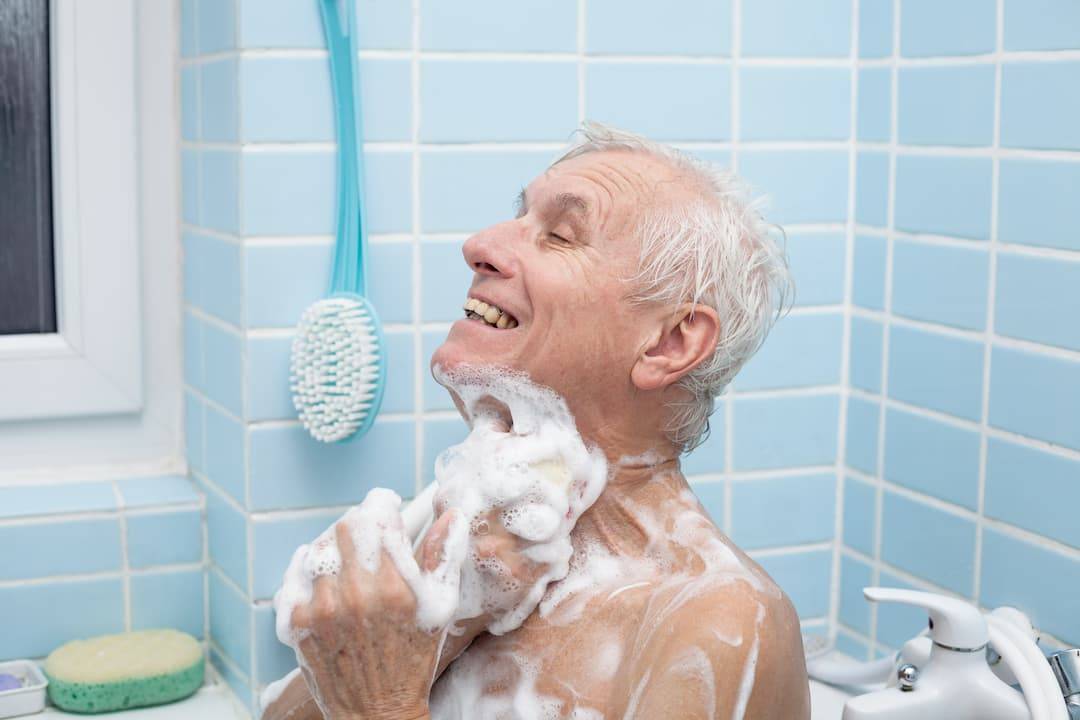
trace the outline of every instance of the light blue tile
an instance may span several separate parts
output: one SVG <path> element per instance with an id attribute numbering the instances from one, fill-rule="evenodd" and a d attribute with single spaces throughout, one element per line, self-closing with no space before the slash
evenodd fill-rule
<path id="1" fill-rule="evenodd" d="M 741 140 L 841 140 L 850 136 L 850 71 L 843 68 L 792 67 L 751 67 L 740 70 L 740 114 Z M 797 107 L 801 110 L 796 114 L 790 112 L 790 107 Z"/>
<path id="2" fill-rule="evenodd" d="M 687 140 L 720 141 L 730 138 L 730 116 L 731 88 L 730 71 L 726 66 L 686 64 L 613 63 L 595 62 L 586 66 L 586 108 L 588 117 L 646 135 L 655 140 Z M 651 98 L 649 102 L 640 102 L 643 97 Z"/>
<path id="3" fill-rule="evenodd" d="M 126 479 L 118 480 L 117 484 L 121 492 L 124 508 L 140 508 L 162 506 L 200 504 L 201 497 L 191 480 L 181 474 L 156 477 Z"/>
<path id="4" fill-rule="evenodd" d="M 185 58 L 192 57 L 198 54 L 197 39 L 197 15 L 196 0 L 180 0 L 180 55 Z"/>
<path id="5" fill-rule="evenodd" d="M 415 405 L 415 377 L 414 336 L 411 331 L 403 332 L 384 332 L 387 357 L 387 376 L 382 403 L 381 413 L 413 412 Z"/>
<path id="6" fill-rule="evenodd" d="M 253 590 L 255 599 L 270 599 L 281 585 L 284 574 L 296 549 L 301 545 L 313 542 L 322 532 L 333 525 L 340 516 L 340 512 L 333 511 L 299 518 L 274 518 L 253 520 Z"/>
<path id="7" fill-rule="evenodd" d="M 848 409 L 846 439 L 846 456 L 845 461 L 848 466 L 872 475 L 877 474 L 878 460 L 878 436 L 880 412 L 880 403 L 854 396 L 848 398 Z"/>
<path id="8" fill-rule="evenodd" d="M 852 386 L 874 393 L 879 393 L 881 388 L 883 340 L 883 329 L 880 322 L 856 316 L 851 320 L 850 379 Z"/>
<path id="9" fill-rule="evenodd" d="M 997 347 L 992 351 L 991 367 L 989 421 L 993 426 L 1080 450 L 1080 416 L 1076 413 L 1080 403 L 1080 363 L 1011 349 Z"/>
<path id="10" fill-rule="evenodd" d="M 184 237 L 186 253 L 185 264 L 185 277 L 189 277 L 196 295 L 191 298 L 192 303 L 203 310 L 238 327 L 242 322 L 242 303 L 241 250 L 239 245 L 215 237 L 186 233 Z"/>
<path id="11" fill-rule="evenodd" d="M 995 90 L 995 69 L 992 64 L 966 66 L 924 67 L 908 67 L 899 69 L 898 84 L 898 139 L 903 144 L 926 145 L 989 146 L 993 141 Z"/>
<path id="12" fill-rule="evenodd" d="M 734 469 L 743 470 L 832 464 L 836 460 L 839 405 L 837 396 L 831 394 L 819 396 L 748 399 L 734 399 Z"/>
<path id="13" fill-rule="evenodd" d="M 968 597 L 972 593 L 974 578 L 975 526 L 972 521 L 947 513 L 923 503 L 886 491 L 884 498 L 881 557 L 887 563 Z"/>
<path id="14" fill-rule="evenodd" d="M 1080 163 L 1017 159 L 1002 159 L 1000 163 L 998 233 L 999 240 L 1010 243 L 1080 250 L 1080 235 L 1074 231 L 1080 224 L 1080 203 L 1076 202 L 1076 188 L 1080 186 Z"/>
<path id="15" fill-rule="evenodd" d="M 887 142 L 891 136 L 891 69 L 883 67 L 859 68 L 857 82 L 857 137 L 858 141 Z"/>
<path id="16" fill-rule="evenodd" d="M 248 337 L 246 341 L 246 353 L 247 363 L 245 377 L 248 402 L 246 420 L 294 419 L 297 414 L 293 404 L 290 386 L 290 359 L 293 336 L 287 337 Z"/>
<path id="17" fill-rule="evenodd" d="M 995 333 L 1072 349 L 1080 351 L 1080 325 L 1075 321 L 1080 315 L 1080 262 L 1023 256 L 1010 253 L 998 254 L 994 327 Z"/>
<path id="18" fill-rule="evenodd" d="M 442 410 L 453 410 L 455 407 L 448 391 L 436 382 L 430 370 L 430 361 L 435 351 L 443 342 L 446 338 L 448 332 L 441 330 L 433 330 L 423 332 L 423 351 L 421 362 L 423 381 L 423 403 L 425 411 Z"/>
<path id="19" fill-rule="evenodd" d="M 868 636 L 871 631 L 871 605 L 863 594 L 863 588 L 873 585 L 872 570 L 868 564 L 845 555 L 841 560 L 841 567 L 839 621 L 849 627 Z"/>
<path id="20" fill-rule="evenodd" d="M 877 641 L 897 650 L 907 641 L 927 627 L 929 619 L 926 610 L 896 603 L 880 603 L 878 609 Z M 913 590 L 924 590 L 925 588 L 915 586 L 884 570 L 880 575 L 879 585 L 886 587 Z"/>
<path id="21" fill-rule="evenodd" d="M 181 217 L 183 222 L 197 226 L 201 222 L 200 203 L 200 153 L 192 150 L 181 150 L 181 180 L 182 202 Z"/>
<path id="22" fill-rule="evenodd" d="M 241 0 L 239 19 L 240 42 L 244 48 L 324 48 L 325 42 L 317 3 L 297 2 L 293 0 Z M 361 48 L 396 49 L 407 49 L 411 42 L 411 5 L 397 0 L 357 0 L 358 28 L 358 43 Z"/>
<path id="23" fill-rule="evenodd" d="M 874 310 L 883 310 L 887 252 L 887 241 L 885 237 L 856 235 L 855 246 L 853 276 L 853 300 L 855 305 Z"/>
<path id="24" fill-rule="evenodd" d="M 183 319 L 183 329 L 184 379 L 187 384 L 201 391 L 205 384 L 203 341 L 203 322 L 189 312 L 185 312 Z"/>
<path id="25" fill-rule="evenodd" d="M 648 0 L 593 0 L 586 4 L 586 51 L 591 54 L 729 55 L 731 46 L 731 0 L 673 0 L 662 5 Z M 572 18 L 568 25 L 574 27 Z"/>
<path id="26" fill-rule="evenodd" d="M 246 588 L 248 584 L 247 556 L 249 551 L 247 543 L 247 520 L 244 513 L 235 508 L 212 488 L 207 490 L 207 536 L 210 561 L 242 588 Z"/>
<path id="27" fill-rule="evenodd" d="M 793 603 L 800 617 L 804 619 L 820 617 L 828 614 L 829 605 L 832 552 L 827 550 L 760 557 L 756 559 L 759 563 L 789 597 Z"/>
<path id="28" fill-rule="evenodd" d="M 894 11 L 893 6 L 894 0 L 861 0 L 859 7 L 859 21 L 858 54 L 860 58 L 878 58 L 891 56 L 893 48 L 893 29 Z"/>
<path id="29" fill-rule="evenodd" d="M 124 631 L 124 606 L 122 581 L 118 579 L 70 581 L 28 585 L 12 585 L 0 588 L 0 617 L 19 619 L 5 624 L 3 645 L 0 655 L 5 659 L 43 657 L 66 642 L 104 634 L 118 633 Z"/>
<path id="30" fill-rule="evenodd" d="M 959 236 L 986 240 L 989 236 L 991 210 L 991 158 L 980 158 L 902 155 L 897 158 L 895 212 L 896 228 L 909 231 Z"/>
<path id="31" fill-rule="evenodd" d="M 185 447 L 185 456 L 189 466 L 192 470 L 204 472 L 205 445 L 204 438 L 205 419 L 203 402 L 193 393 L 184 391 L 184 415 L 185 431 L 184 435 Z"/>
<path id="32" fill-rule="evenodd" d="M 209 2 L 204 0 L 198 3 L 198 47 L 201 54 L 211 54 L 230 50 L 236 47 L 237 12 L 236 7 L 237 0 L 216 0 Z"/>
<path id="33" fill-rule="evenodd" d="M 1080 639 L 1080 620 L 1072 603 L 1061 601 L 1061 597 L 1054 592 L 1047 592 L 1047 579 L 1052 579 L 1053 585 L 1068 597 L 1074 597 L 1080 586 L 1080 564 L 1071 558 L 1008 536 L 991 529 L 984 529 L 983 541 L 980 603 L 987 607 L 1010 606 L 1017 607 L 1027 613 L 1036 627 L 1065 641 L 1067 646 L 1075 646 Z"/>
<path id="34" fill-rule="evenodd" d="M 256 683 L 269 683 L 281 678 L 293 670 L 297 665 L 295 653 L 292 649 L 277 640 L 275 625 L 275 615 L 272 607 L 266 606 L 255 607 L 255 637 Z"/>
<path id="35" fill-rule="evenodd" d="M 849 476 L 845 478 L 844 493 L 844 506 L 842 528 L 843 543 L 868 556 L 874 555 L 876 516 L 876 490 L 870 485 Z"/>
<path id="36" fill-rule="evenodd" d="M 862 641 L 845 633 L 841 629 L 836 636 L 835 641 L 834 649 L 839 652 L 855 660 L 862 661 L 870 660 L 870 650 L 868 645 Z"/>
<path id="37" fill-rule="evenodd" d="M 237 152 L 220 150 L 203 150 L 201 156 L 199 189 L 200 193 L 199 199 L 202 224 L 209 228 L 228 233 L 235 233 L 238 229 L 239 170 L 238 166 L 239 158 Z"/>
<path id="38" fill-rule="evenodd" d="M 244 502 L 244 427 L 239 421 L 226 415 L 212 405 L 208 405 L 206 409 L 206 474 L 212 482 L 227 492 L 238 502 Z"/>
<path id="39" fill-rule="evenodd" d="M 913 242 L 897 239 L 894 244 L 893 257 L 893 293 L 891 310 L 897 315 L 980 331 L 985 327 L 987 294 L 989 279 L 989 259 L 987 250 Z"/>
<path id="40" fill-rule="evenodd" d="M 724 510 L 725 482 L 719 481 L 691 483 L 691 489 L 700 502 L 715 525 L 723 530 L 724 516 Z"/>
<path id="41" fill-rule="evenodd" d="M 576 52 L 577 3 L 572 0 L 521 0 L 510 3 L 493 0 L 464 0 L 457 2 L 445 2 L 441 0 L 420 0 L 420 45 L 424 50 Z"/>
<path id="42" fill-rule="evenodd" d="M 1008 51 L 1080 49 L 1080 6 L 1070 0 L 1004 0 L 1004 49 Z"/>
<path id="43" fill-rule="evenodd" d="M 426 232 L 452 232 L 475 231 L 495 222 L 513 218 L 513 202 L 519 190 L 545 169 L 552 158 L 545 152 L 470 151 L 466 152 L 426 152 L 421 154 L 421 226 Z"/>
<path id="44" fill-rule="evenodd" d="M 987 515 L 1055 539 L 1071 547 L 1080 547 L 1080 527 L 1075 518 L 1075 508 L 1080 506 L 1080 462 L 995 438 L 989 438 L 986 468 L 985 511 Z"/>
<path id="45" fill-rule="evenodd" d="M 181 130 L 181 139 L 187 141 L 198 141 L 199 135 L 200 109 L 198 91 L 198 66 L 188 66 L 180 68 Z"/>
<path id="46" fill-rule="evenodd" d="M 769 195 L 771 200 L 766 209 L 767 216 L 772 222 L 791 223 L 838 222 L 847 220 L 848 156 L 846 152 L 825 150 L 755 151 L 740 151 L 740 174 L 755 186 Z"/>
<path id="47" fill-rule="evenodd" d="M 184 632 L 200 639 L 204 636 L 204 590 L 205 574 L 201 569 L 185 571 L 136 575 L 131 578 L 131 604 L 132 630 L 169 628 Z"/>
<path id="48" fill-rule="evenodd" d="M 202 308 L 203 280 L 203 268 L 205 261 L 203 248 L 205 244 L 206 236 L 189 232 L 181 232 L 183 271 L 183 297 L 185 301 L 198 308 Z"/>
<path id="49" fill-rule="evenodd" d="M 687 475 L 712 474 L 724 473 L 725 467 L 726 436 L 724 402 L 718 402 L 714 413 L 708 418 L 709 433 L 704 442 L 689 453 L 681 458 L 682 471 Z"/>
<path id="50" fill-rule="evenodd" d="M 377 421 L 367 434 L 350 442 L 326 444 L 316 441 L 300 426 L 253 428 L 251 432 L 251 507 L 256 510 L 326 506 L 358 503 L 372 486 L 388 487 L 404 495 L 411 495 L 414 487 L 415 439 L 414 426 L 411 421 Z"/>
<path id="51" fill-rule="evenodd" d="M 790 267 L 796 283 L 795 304 L 801 306 L 841 304 L 844 300 L 844 287 L 846 240 L 842 234 L 803 234 L 789 237 L 786 249 Z"/>
<path id="52" fill-rule="evenodd" d="M 216 571 L 210 570 L 209 577 L 210 632 L 212 639 L 231 660 L 245 673 L 250 673 L 251 666 L 250 619 L 251 607 L 246 598 L 227 582 Z"/>
<path id="53" fill-rule="evenodd" d="M 324 58 L 246 58 L 242 65 L 242 98 L 244 110 L 243 139 L 253 142 L 334 141 L 336 137 L 328 65 Z M 411 74 L 408 60 L 366 59 L 360 63 L 362 129 L 364 142 L 408 140 L 411 132 Z"/>
<path id="54" fill-rule="evenodd" d="M 187 511 L 129 516 L 127 522 L 129 565 L 134 568 L 143 568 L 152 566 L 187 563 L 201 563 L 203 559 L 202 511 Z"/>
<path id="55" fill-rule="evenodd" d="M 245 708 L 249 714 L 254 715 L 256 711 L 254 694 L 247 676 L 236 669 L 236 665 L 220 652 L 215 645 L 210 645 L 209 656 L 210 663 L 229 687 L 234 698 Z"/>
<path id="56" fill-rule="evenodd" d="M 332 152 L 288 152 L 268 151 L 255 153 L 245 153 L 243 160 L 244 186 L 244 232 L 249 235 L 328 235 L 334 233 L 334 213 L 336 193 L 335 157 Z M 365 152 L 365 209 L 368 215 L 368 233 L 386 233 L 407 231 L 411 226 L 411 162 L 406 152 Z"/>
<path id="57" fill-rule="evenodd" d="M 205 63 L 200 66 L 200 97 L 201 136 L 204 141 L 221 142 L 234 142 L 238 139 L 239 125 L 239 101 L 238 82 L 239 64 L 234 58 Z"/>
<path id="58" fill-rule="evenodd" d="M 856 155 L 856 220 L 859 224 L 884 227 L 888 224 L 889 168 L 889 157 L 888 153 L 870 152 L 861 152 Z"/>
<path id="59" fill-rule="evenodd" d="M 533 141 L 564 140 L 577 124 L 577 68 L 574 62 L 542 62 L 520 61 L 508 62 L 438 60 L 424 62 L 421 67 L 420 136 L 424 142 Z M 499 88 L 498 93 L 491 93 L 492 88 Z"/>
<path id="60" fill-rule="evenodd" d="M 205 323 L 204 328 L 205 387 L 208 397 L 221 405 L 236 416 L 242 415 L 242 379 L 243 373 L 242 340 L 240 336 L 211 323 Z"/>
<path id="61" fill-rule="evenodd" d="M 7 581 L 28 579 L 58 575 L 79 574 L 120 570 L 122 566 L 119 521 L 115 519 L 85 520 L 65 520 L 61 522 L 0 526 L 0 547 L 10 549 L 0 568 L 0 580 Z"/>
<path id="62" fill-rule="evenodd" d="M 851 46 L 851 4 L 845 0 L 827 0 L 815 3 L 807 3 L 796 0 L 756 0 L 742 5 L 742 25 L 741 52 L 748 56 L 823 57 L 848 57 Z"/>
<path id="63" fill-rule="evenodd" d="M 834 534 L 835 490 L 836 477 L 834 473 L 816 475 L 733 482 L 732 487 L 732 540 L 745 550 L 829 541 Z"/>
<path id="64" fill-rule="evenodd" d="M 1003 66 L 1001 112 L 1001 144 L 1005 147 L 1074 150 L 1080 149 L 1080 123 L 1075 122 L 1080 113 L 1080 62 L 1007 63 Z"/>
<path id="65" fill-rule="evenodd" d="M 425 484 L 434 480 L 434 464 L 439 454 L 449 447 L 461 443 L 468 434 L 468 426 L 459 418 L 445 420 L 424 420 L 423 425 L 423 438 L 424 450 L 422 462 L 422 477 Z"/>
<path id="66" fill-rule="evenodd" d="M 751 390 L 839 384 L 843 330 L 843 315 L 839 314 L 787 316 L 778 322 L 761 348 L 740 372 L 733 383 L 739 391 Z M 792 357 L 799 357 L 799 362 L 791 362 Z"/>
<path id="67" fill-rule="evenodd" d="M 888 386 L 889 397 L 975 421 L 981 418 L 982 398 L 983 348 L 982 343 L 894 325 L 891 329 L 889 355 Z"/>
<path id="68" fill-rule="evenodd" d="M 107 482 L 94 482 L 92 483 L 69 483 L 62 485 L 23 485 L 0 487 L 0 517 L 9 518 L 84 512 L 107 511 L 115 510 L 117 506 L 112 484 Z"/>
<path id="69" fill-rule="evenodd" d="M 977 509 L 980 454 L 980 438 L 978 433 L 902 411 L 889 409 L 886 416 L 885 457 L 884 476 L 892 482 L 973 510 Z"/>
<path id="70" fill-rule="evenodd" d="M 993 52 L 995 44 L 996 24 L 996 0 L 957 0 L 944 4 L 931 0 L 903 0 L 901 7 L 900 52 L 906 57 L 949 55 L 973 55 Z"/>
<path id="71" fill-rule="evenodd" d="M 425 241 L 421 245 L 422 273 L 423 281 L 421 289 L 421 317 L 424 322 L 451 322 L 463 317 L 462 304 L 466 298 L 474 274 L 463 258 L 461 242 Z"/>

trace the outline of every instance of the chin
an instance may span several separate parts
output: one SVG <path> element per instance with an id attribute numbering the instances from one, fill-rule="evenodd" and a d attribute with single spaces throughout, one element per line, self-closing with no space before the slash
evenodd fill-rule
<path id="1" fill-rule="evenodd" d="M 445 371 L 450 371 L 464 365 L 495 365 L 508 368 L 519 369 L 513 359 L 512 347 L 520 337 L 516 331 L 486 328 L 471 320 L 458 320 L 452 326 L 447 338 L 433 353 L 430 364 L 432 369 L 438 367 Z"/>

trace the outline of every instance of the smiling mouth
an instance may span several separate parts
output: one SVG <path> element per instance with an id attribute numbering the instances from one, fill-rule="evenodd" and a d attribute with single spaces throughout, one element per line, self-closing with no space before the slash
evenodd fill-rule
<path id="1" fill-rule="evenodd" d="M 468 298 L 463 306 L 466 318 L 482 322 L 491 327 L 499 329 L 512 329 L 518 326 L 518 320 L 504 310 L 475 298 Z"/>

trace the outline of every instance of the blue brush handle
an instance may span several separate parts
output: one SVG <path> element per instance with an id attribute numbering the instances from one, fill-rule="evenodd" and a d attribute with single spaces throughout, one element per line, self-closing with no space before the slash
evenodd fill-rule
<path id="1" fill-rule="evenodd" d="M 320 6 L 329 55 L 338 145 L 337 164 L 337 191 L 336 241 L 330 284 L 330 294 L 349 293 L 365 296 L 367 285 L 367 232 L 364 196 L 361 116 L 358 101 L 360 90 L 358 80 L 358 48 L 356 40 L 357 17 L 355 0 L 318 0 Z M 345 19 L 340 16 L 339 5 L 345 8 Z"/>

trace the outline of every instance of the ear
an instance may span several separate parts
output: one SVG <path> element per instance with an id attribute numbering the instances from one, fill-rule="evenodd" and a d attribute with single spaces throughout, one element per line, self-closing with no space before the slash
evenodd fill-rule
<path id="1" fill-rule="evenodd" d="M 676 382 L 700 364 L 710 358 L 715 351 L 720 329 L 718 315 L 713 308 L 701 305 L 686 304 L 680 307 L 662 326 L 659 333 L 642 352 L 631 371 L 631 380 L 637 388 L 644 391 L 662 389 Z"/>

